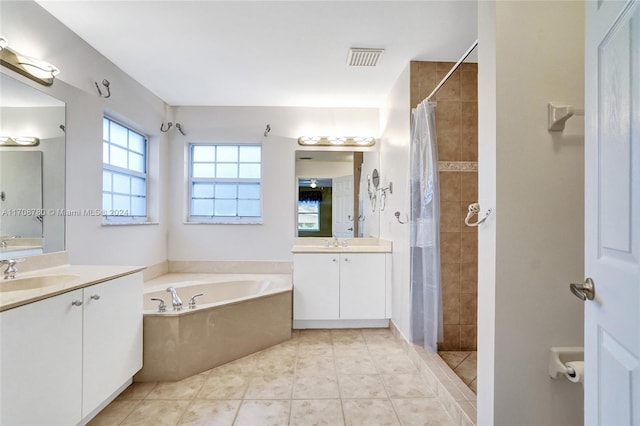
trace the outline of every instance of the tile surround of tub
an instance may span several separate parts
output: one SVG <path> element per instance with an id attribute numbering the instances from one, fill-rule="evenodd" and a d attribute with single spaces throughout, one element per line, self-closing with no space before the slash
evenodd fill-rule
<path id="1" fill-rule="evenodd" d="M 252 274 L 256 273 L 277 274 L 292 274 L 293 262 L 259 261 L 195 261 L 169 260 L 169 272 L 174 273 L 231 273 Z"/>
<path id="2" fill-rule="evenodd" d="M 167 274 L 169 271 L 169 261 L 164 261 L 156 264 L 151 265 L 147 266 L 143 273 L 143 280 L 148 281 L 163 275 Z"/>
<path id="3" fill-rule="evenodd" d="M 436 118 L 440 188 L 441 216 L 441 261 L 443 290 L 444 342 L 438 345 L 440 350 L 475 350 L 476 346 L 477 272 L 477 228 L 465 226 L 464 222 L 469 204 L 477 201 L 477 126 L 477 64 L 463 63 L 444 85 L 432 100 L 437 101 Z M 428 95 L 454 64 L 446 62 L 430 62 L 412 61 L 410 67 L 410 106 L 414 107 Z"/>

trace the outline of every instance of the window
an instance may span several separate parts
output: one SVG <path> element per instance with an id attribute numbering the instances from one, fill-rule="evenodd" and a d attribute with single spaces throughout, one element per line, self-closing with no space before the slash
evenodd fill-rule
<path id="1" fill-rule="evenodd" d="M 298 206 L 298 231 L 307 232 L 320 232 L 320 201 L 308 200 L 310 201 L 299 201 Z"/>
<path id="2" fill-rule="evenodd" d="M 261 223 L 261 145 L 199 144 L 191 144 L 190 149 L 190 207 L 189 220 L 196 222 L 229 223 Z"/>
<path id="3" fill-rule="evenodd" d="M 147 204 L 146 200 L 147 186 L 147 137 L 104 116 L 103 123 L 103 215 L 106 221 L 123 222 L 146 221 L 147 217 Z"/>

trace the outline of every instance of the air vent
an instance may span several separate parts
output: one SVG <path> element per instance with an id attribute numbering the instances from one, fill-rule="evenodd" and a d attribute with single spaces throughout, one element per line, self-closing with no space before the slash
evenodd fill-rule
<path id="1" fill-rule="evenodd" d="M 377 66 L 384 52 L 384 49 L 358 48 L 351 48 L 348 55 L 347 62 L 348 66 Z"/>

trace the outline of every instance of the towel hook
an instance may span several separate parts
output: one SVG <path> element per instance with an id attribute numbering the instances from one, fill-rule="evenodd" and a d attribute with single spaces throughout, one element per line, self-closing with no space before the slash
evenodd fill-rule
<path id="1" fill-rule="evenodd" d="M 400 224 L 404 224 L 408 223 L 408 216 L 406 213 L 405 216 L 406 218 L 404 222 L 400 220 L 400 215 L 402 214 L 398 211 L 397 210 L 394 214 L 397 220 Z"/>
<path id="2" fill-rule="evenodd" d="M 164 128 L 164 123 L 161 123 L 160 131 L 163 132 L 168 132 L 173 125 L 173 123 L 169 121 L 166 130 Z"/>
<path id="3" fill-rule="evenodd" d="M 102 84 L 105 88 L 106 90 L 106 94 L 103 94 L 98 83 L 94 82 L 96 88 L 100 96 L 104 98 L 108 98 L 111 96 L 110 89 L 110 83 L 107 79 L 103 79 Z"/>
<path id="4" fill-rule="evenodd" d="M 473 203 L 468 206 L 468 213 L 465 219 L 465 224 L 471 227 L 475 227 L 485 222 L 491 213 L 492 209 L 487 210 L 484 217 L 480 218 L 477 222 L 471 224 L 470 219 L 475 215 L 479 215 L 480 211 L 480 207 L 479 203 Z"/>
<path id="5" fill-rule="evenodd" d="M 182 123 L 175 123 L 175 125 L 176 127 L 183 136 L 186 136 L 186 134 L 183 130 L 183 128 L 181 124 Z"/>
<path id="6" fill-rule="evenodd" d="M 271 128 L 269 124 L 267 124 L 264 132 L 264 136 L 267 137 L 271 130 Z"/>

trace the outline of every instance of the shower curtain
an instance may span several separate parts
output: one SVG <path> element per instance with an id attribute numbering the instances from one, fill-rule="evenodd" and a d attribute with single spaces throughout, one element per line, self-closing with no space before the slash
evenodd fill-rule
<path id="1" fill-rule="evenodd" d="M 411 294 L 411 333 L 413 342 L 421 345 L 430 352 L 437 352 L 437 342 L 443 340 L 443 324 L 440 258 L 440 218 L 438 166 L 435 121 L 435 102 L 425 100 L 412 110 L 410 165 L 411 214 L 410 218 Z"/>

